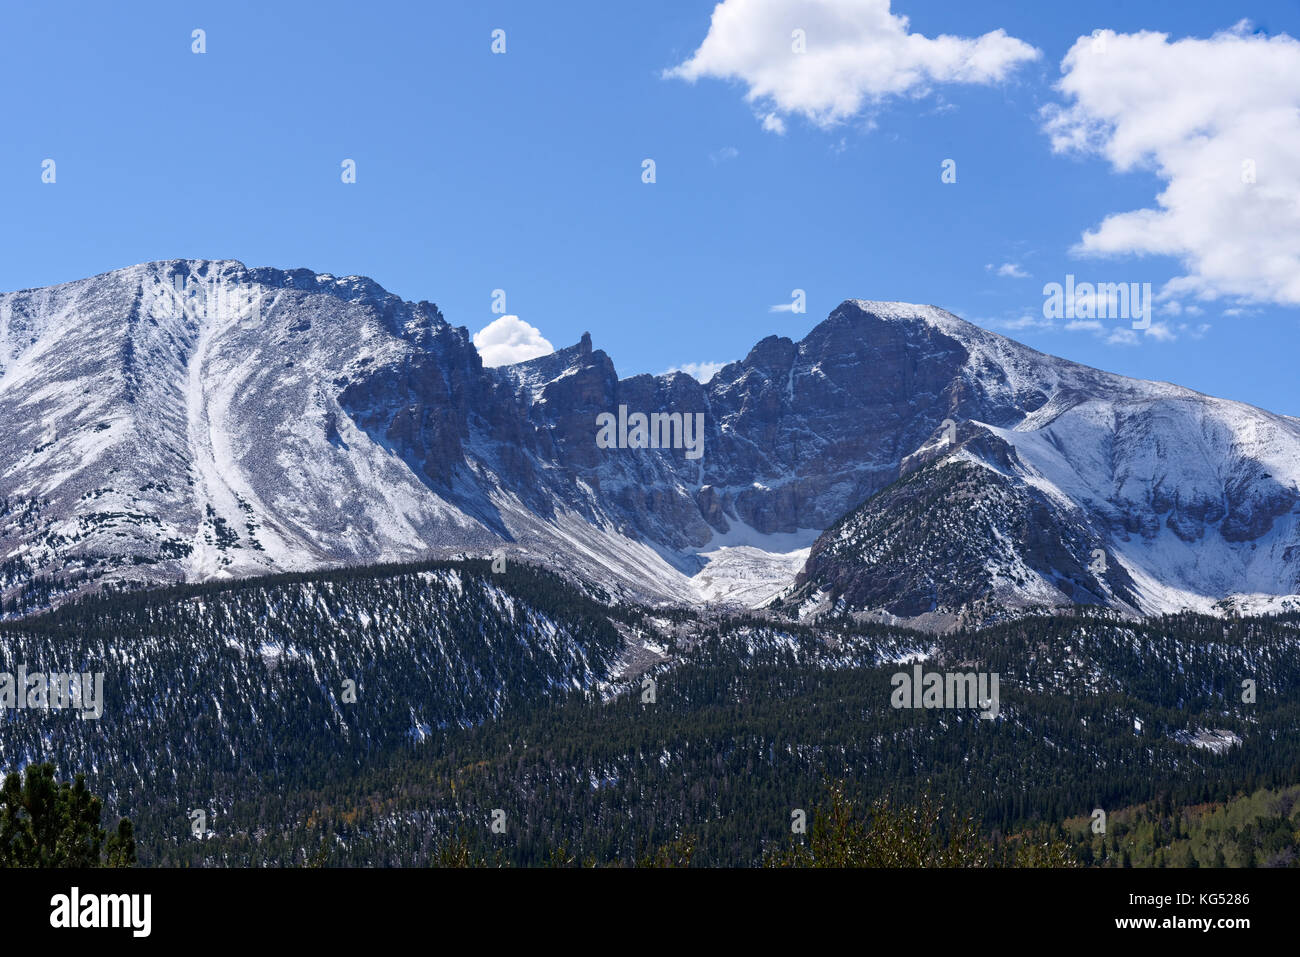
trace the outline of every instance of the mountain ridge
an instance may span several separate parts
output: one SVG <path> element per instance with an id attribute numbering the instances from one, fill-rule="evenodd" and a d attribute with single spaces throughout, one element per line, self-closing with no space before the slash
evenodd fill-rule
<path id="1" fill-rule="evenodd" d="M 1300 552 L 1300 420 L 1170 384 L 1127 378 L 1042 353 L 932 306 L 847 299 L 801 339 L 768 335 L 704 384 L 681 372 L 619 378 L 613 359 L 584 334 L 578 343 L 524 363 L 485 369 L 465 326 L 452 326 L 432 302 L 406 302 L 365 277 L 246 266 L 234 260 L 164 260 L 50 287 L 0 294 L 0 532 L 0 588 L 18 611 L 107 579 L 156 583 L 505 550 L 610 585 L 616 595 L 670 602 L 734 601 L 755 607 L 790 589 L 815 541 L 931 452 L 942 452 L 947 422 L 1013 451 L 1003 475 L 1052 514 L 1054 526 L 1077 528 L 1135 583 L 1126 608 L 1145 614 L 1183 607 L 1209 610 L 1225 599 L 1265 603 L 1300 592 L 1293 560 Z M 597 414 L 631 412 L 702 414 L 705 457 L 693 462 L 679 449 L 599 449 L 594 440 Z M 1033 605 L 1032 595 L 1008 594 L 1009 608 Z"/>

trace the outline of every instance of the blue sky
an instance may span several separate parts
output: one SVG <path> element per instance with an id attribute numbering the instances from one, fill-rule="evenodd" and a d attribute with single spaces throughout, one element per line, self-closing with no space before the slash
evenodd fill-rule
<path id="1" fill-rule="evenodd" d="M 5 117 L 0 149 L 0 290 L 49 285 L 156 258 L 214 258 L 371 277 L 404 298 L 436 301 L 450 321 L 477 331 L 494 320 L 492 290 L 506 290 L 506 308 L 560 348 L 589 330 L 625 375 L 741 358 L 765 334 L 801 337 L 845 297 L 933 302 L 1045 351 L 1129 375 L 1162 380 L 1300 415 L 1300 292 L 1300 42 L 1300 6 L 1293 2 L 961 2 L 917 0 L 728 0 L 724 25 L 712 20 L 714 1 L 553 3 L 171 3 L 6 5 L 0 37 L 0 77 Z M 1043 286 L 1071 275 L 1092 282 L 1150 282 L 1159 297 L 1151 333 L 1114 318 L 1081 325 L 1043 319 Z M 1246 157 L 1258 168 L 1250 188 L 1233 184 Z M 805 289 L 807 312 L 771 311 Z M 341 182 L 342 160 L 356 160 L 356 183 Z M 943 160 L 956 161 L 957 182 L 941 182 Z M 205 30 L 206 53 L 192 53 L 192 30 Z M 492 53 L 492 30 L 505 30 L 506 53 Z M 55 160 L 56 182 L 42 183 L 43 160 Z M 643 159 L 654 159 L 656 182 L 642 182 Z M 793 53 L 793 29 L 804 29 L 806 51 Z"/>

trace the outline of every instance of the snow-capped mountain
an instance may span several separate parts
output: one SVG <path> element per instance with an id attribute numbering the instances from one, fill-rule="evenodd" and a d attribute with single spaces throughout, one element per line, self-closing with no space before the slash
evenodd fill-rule
<path id="1" fill-rule="evenodd" d="M 724 600 L 756 606 L 782 591 L 813 607 L 831 604 L 911 618 L 955 612 L 980 596 L 920 587 L 929 554 L 958 545 L 966 578 L 995 551 L 1005 570 L 991 597 L 1009 607 L 1090 600 L 1140 612 L 1211 606 L 1228 596 L 1253 606 L 1297 593 L 1300 421 L 1165 384 L 1126 379 L 1039 353 L 933 307 L 848 300 L 799 342 L 771 335 L 704 385 L 684 373 L 624 378 L 589 338 L 541 359 L 485 370 L 465 328 L 451 326 L 432 303 L 407 303 L 364 278 L 247 267 L 232 261 L 167 261 L 136 266 L 81 281 L 0 295 L 0 570 L 10 610 L 44 602 L 91 581 L 172 581 L 506 549 L 600 582 L 617 594 L 676 601 Z M 981 510 L 979 541 L 960 542 L 960 512 L 903 536 L 878 581 L 865 552 L 829 547 L 828 528 L 858 549 L 865 536 L 845 533 L 854 513 L 875 509 L 859 529 L 897 529 L 873 494 L 957 463 Z M 638 413 L 648 416 L 667 448 L 634 448 Z M 704 454 L 695 458 L 674 430 L 700 416 Z M 1053 531 L 1030 546 L 1015 531 L 1048 519 Z M 614 448 L 598 443 L 599 416 L 620 422 Z M 905 602 L 881 588 L 910 581 Z M 1087 571 L 1104 551 L 1107 575 Z"/>

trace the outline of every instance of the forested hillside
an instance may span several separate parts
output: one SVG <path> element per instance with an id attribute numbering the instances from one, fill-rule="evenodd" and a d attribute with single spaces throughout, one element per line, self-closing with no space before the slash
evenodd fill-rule
<path id="1" fill-rule="evenodd" d="M 154 844 L 189 833 L 188 811 L 203 807 L 214 830 L 226 827 L 229 808 L 314 781 L 345 779 L 389 750 L 451 728 L 472 725 L 549 694 L 593 687 L 611 674 L 625 643 L 606 609 L 547 573 L 518 564 L 495 576 L 485 561 L 330 572 L 85 599 L 52 613 L 0 626 L 3 671 L 104 673 L 102 718 L 84 721 L 74 710 L 10 710 L 0 722 L 0 756 L 6 771 L 49 759 L 65 774 L 84 771 L 110 804 L 132 815 Z"/>

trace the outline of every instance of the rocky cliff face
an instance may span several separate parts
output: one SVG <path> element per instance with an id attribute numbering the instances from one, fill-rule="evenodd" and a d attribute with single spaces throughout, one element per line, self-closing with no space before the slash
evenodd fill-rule
<path id="1" fill-rule="evenodd" d="M 565 350 L 515 366 L 485 370 L 465 328 L 451 326 L 430 302 L 406 303 L 364 278 L 245 267 L 235 262 L 171 261 L 147 264 L 64 285 L 0 295 L 0 578 L 7 600 L 38 603 L 105 579 L 152 582 L 506 549 L 605 582 L 614 592 L 675 601 L 736 594 L 757 603 L 790 585 L 815 538 L 864 506 L 865 528 L 895 527 L 900 500 L 871 498 L 917 468 L 933 470 L 946 454 L 945 422 L 961 429 L 965 477 L 1009 496 L 999 540 L 1040 578 L 1025 595 L 1002 589 L 994 602 L 1093 600 L 1139 610 L 1208 606 L 1230 594 L 1255 602 L 1295 593 L 1300 429 L 1296 420 L 1170 386 L 1118 377 L 1043 355 L 932 307 L 848 300 L 800 341 L 769 336 L 705 385 L 682 373 L 619 379 L 613 361 L 587 337 Z M 952 541 L 956 522 L 932 522 L 876 580 L 869 563 L 853 572 L 851 589 L 814 562 L 800 583 L 859 610 L 891 607 L 944 535 L 963 556 L 952 572 L 973 581 L 993 538 Z M 702 416 L 704 455 L 693 459 L 681 448 L 601 448 L 596 441 L 598 415 L 630 413 Z M 1093 548 L 1105 549 L 1120 577 L 1108 584 L 1077 573 Z M 1030 541 L 1045 513 L 1068 534 Z M 892 607 L 911 613 L 925 605 L 915 588 Z"/>

